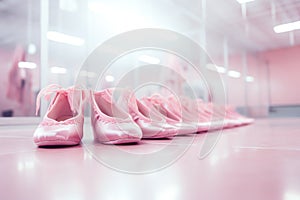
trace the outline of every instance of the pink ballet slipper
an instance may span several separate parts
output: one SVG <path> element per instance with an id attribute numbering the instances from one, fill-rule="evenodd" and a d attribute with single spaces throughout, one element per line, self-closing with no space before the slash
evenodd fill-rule
<path id="1" fill-rule="evenodd" d="M 197 99 L 196 101 L 199 114 L 199 119 L 200 121 L 204 121 L 210 124 L 209 130 L 217 130 L 222 129 L 228 126 L 228 121 L 226 120 L 226 116 L 225 111 L 222 111 L 221 106 L 216 106 L 212 104 L 214 103 L 206 103 L 201 99 Z"/>
<path id="2" fill-rule="evenodd" d="M 172 95 L 168 97 L 168 102 L 173 106 L 170 106 L 173 112 L 181 118 L 182 118 L 183 122 L 185 122 L 196 126 L 197 128 L 197 132 L 201 132 L 208 131 L 210 126 L 209 119 L 205 118 L 198 118 L 199 114 L 197 104 L 197 102 L 193 100 L 186 97 L 180 97 L 179 101 L 177 101 L 174 95 Z M 180 109 L 177 108 L 182 108 Z"/>
<path id="3" fill-rule="evenodd" d="M 91 119 L 94 136 L 95 140 L 105 144 L 120 144 L 138 142 L 142 139 L 142 132 L 138 125 L 134 122 L 129 113 L 129 110 L 126 109 L 128 104 L 128 99 L 126 99 L 122 96 L 124 91 L 120 89 L 114 89 L 110 88 L 99 92 L 91 92 Z M 115 100 L 115 96 L 119 94 L 120 95 L 118 100 Z"/>
<path id="4" fill-rule="evenodd" d="M 159 94 L 155 94 L 150 97 L 146 98 L 143 99 L 143 101 L 147 100 L 151 102 L 158 111 L 163 115 L 166 120 L 167 123 L 171 125 L 177 127 L 178 131 L 177 135 L 182 135 L 189 134 L 197 132 L 197 128 L 195 124 L 189 123 L 184 122 L 180 115 L 177 114 L 179 113 L 174 112 L 174 108 L 180 110 L 180 108 L 175 105 L 170 104 L 170 102 L 165 98 Z"/>
<path id="5" fill-rule="evenodd" d="M 242 115 L 237 112 L 234 108 L 235 107 L 230 106 L 226 106 L 225 108 L 227 116 L 228 116 L 228 118 L 239 122 L 238 126 L 251 124 L 252 122 L 253 124 L 254 120 L 253 118 L 249 118 Z"/>
<path id="6" fill-rule="evenodd" d="M 131 115 L 136 123 L 137 123 L 142 130 L 143 134 L 143 138 L 166 138 L 175 136 L 177 134 L 178 130 L 176 127 L 171 125 L 166 122 L 166 120 L 163 115 L 156 110 L 150 102 L 146 100 L 142 101 L 139 100 L 132 96 L 133 101 L 132 102 L 130 107 L 131 109 Z"/>
<path id="7" fill-rule="evenodd" d="M 64 89 L 60 86 L 52 84 L 41 90 L 37 98 L 37 107 L 36 112 L 37 114 L 40 106 L 40 99 L 43 94 L 48 101 L 53 93 L 55 93 L 55 95 L 51 102 L 45 115 L 42 121 L 37 128 L 34 133 L 33 139 L 35 143 L 39 146 L 67 145 L 75 145 L 79 144 L 82 138 L 83 134 L 83 128 L 84 116 L 83 111 L 84 95 L 84 91 L 80 89 L 76 89 L 75 87 Z"/>

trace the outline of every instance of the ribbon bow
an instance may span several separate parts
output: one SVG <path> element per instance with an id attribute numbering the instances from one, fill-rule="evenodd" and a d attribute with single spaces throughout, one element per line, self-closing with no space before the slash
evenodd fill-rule
<path id="1" fill-rule="evenodd" d="M 87 90 L 79 88 L 78 86 L 76 87 L 72 87 L 65 89 L 60 86 L 56 84 L 51 84 L 46 87 L 42 89 L 39 93 L 37 97 L 36 106 L 36 115 L 37 115 L 40 108 L 41 97 L 43 96 L 47 101 L 49 101 L 52 95 L 58 93 L 66 93 L 70 104 L 71 109 L 73 112 L 77 110 L 78 110 L 88 97 L 89 96 Z M 80 94 L 79 95 L 79 96 L 76 95 Z"/>

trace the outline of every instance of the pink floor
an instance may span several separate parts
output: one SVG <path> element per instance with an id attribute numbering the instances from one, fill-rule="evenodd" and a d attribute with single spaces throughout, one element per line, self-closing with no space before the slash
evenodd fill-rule
<path id="1" fill-rule="evenodd" d="M 85 138 L 80 146 L 64 148 L 36 148 L 31 137 L 34 127 L 27 126 L 19 127 L 0 127 L 0 200 L 26 199 L 57 200 L 83 200 L 92 199 L 115 200 L 130 200 L 137 199 L 166 200 L 199 199 L 210 200 L 214 199 L 223 200 L 248 200 L 293 200 L 300 199 L 300 119 L 262 119 L 249 126 L 224 130 L 219 141 L 208 156 L 203 159 L 199 158 L 204 143 L 209 143 L 219 136 L 217 132 L 205 134 L 177 137 L 172 140 L 144 140 L 138 145 L 130 145 L 112 146 L 99 144 L 92 141 L 90 129 L 87 124 Z"/>

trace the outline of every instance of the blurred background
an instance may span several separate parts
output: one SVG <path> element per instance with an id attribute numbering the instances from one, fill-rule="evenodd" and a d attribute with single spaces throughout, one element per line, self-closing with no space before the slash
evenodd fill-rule
<path id="1" fill-rule="evenodd" d="M 99 0 L 0 0 L 0 67 L 1 71 L 0 88 L 0 106 L 1 118 L 8 117 L 34 117 L 36 95 L 42 87 L 52 83 L 56 83 L 66 87 L 73 85 L 82 64 L 91 51 L 103 42 L 116 35 L 128 31 L 140 28 L 161 28 L 175 31 L 192 39 L 203 47 L 222 78 L 224 83 L 227 103 L 236 107 L 239 112 L 252 117 L 300 117 L 300 78 L 300 0 L 167 0 L 153 1 L 135 0 L 131 1 Z M 119 70 L 134 65 L 138 66 L 142 63 L 160 64 L 178 67 L 184 72 L 187 68 L 184 62 L 162 52 L 157 52 L 149 50 L 131 54 L 112 64 L 112 70 L 105 77 L 106 82 L 105 87 L 113 85 Z M 176 77 L 165 75 L 161 78 L 185 90 Z M 206 99 L 207 95 L 200 82 L 196 82 L 195 86 L 199 91 L 199 97 Z M 86 76 L 88 81 L 99 76 L 91 71 L 81 72 L 81 75 Z M 140 79 L 142 75 L 134 78 Z"/>

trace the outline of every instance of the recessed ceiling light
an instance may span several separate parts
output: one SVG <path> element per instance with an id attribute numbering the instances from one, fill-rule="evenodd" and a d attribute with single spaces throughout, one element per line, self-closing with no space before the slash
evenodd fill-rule
<path id="1" fill-rule="evenodd" d="M 78 37 L 73 36 L 58 32 L 53 31 L 49 31 L 48 33 L 47 31 L 47 37 L 48 39 L 56 42 L 68 44 L 78 46 L 82 46 L 85 42 L 84 40 Z"/>
<path id="2" fill-rule="evenodd" d="M 300 21 L 297 21 L 293 22 L 284 24 L 278 25 L 273 28 L 274 32 L 279 33 L 287 32 L 295 30 L 300 29 Z"/>

